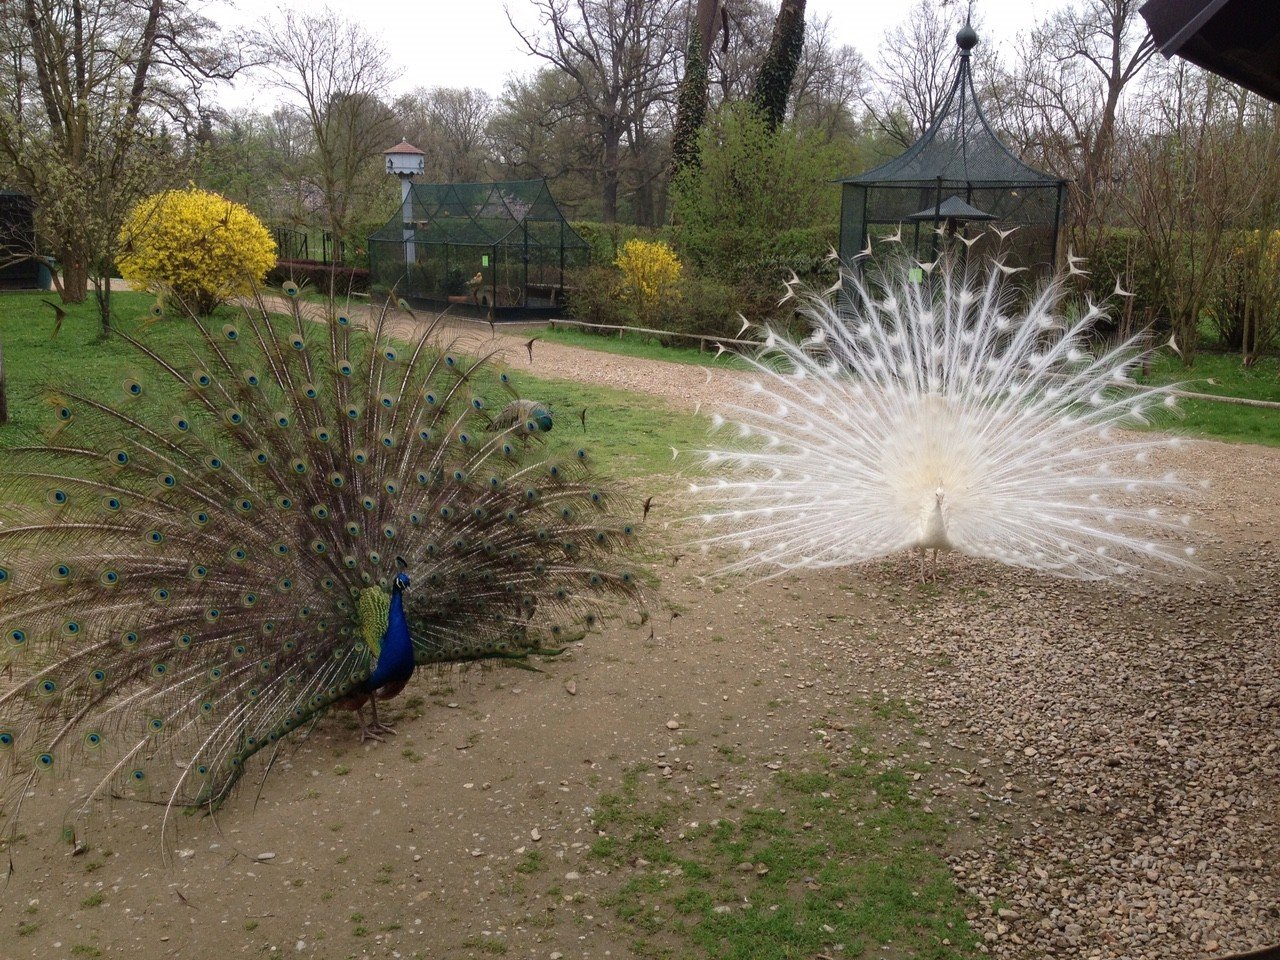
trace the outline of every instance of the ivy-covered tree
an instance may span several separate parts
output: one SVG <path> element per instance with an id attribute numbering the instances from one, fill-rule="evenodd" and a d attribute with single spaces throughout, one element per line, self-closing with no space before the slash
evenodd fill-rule
<path id="1" fill-rule="evenodd" d="M 769 130 L 776 130 L 784 120 L 792 84 L 803 50 L 806 0 L 783 0 L 775 21 L 768 51 L 756 80 L 753 93 L 753 101 L 764 119 Z"/>

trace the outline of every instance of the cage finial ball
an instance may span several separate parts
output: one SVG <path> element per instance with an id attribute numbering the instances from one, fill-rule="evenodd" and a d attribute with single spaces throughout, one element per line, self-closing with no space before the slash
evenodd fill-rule
<path id="1" fill-rule="evenodd" d="M 967 53 L 979 44 L 979 38 L 977 33 L 972 26 L 970 22 L 966 20 L 965 24 L 961 27 L 956 36 L 956 43 L 960 50 Z"/>

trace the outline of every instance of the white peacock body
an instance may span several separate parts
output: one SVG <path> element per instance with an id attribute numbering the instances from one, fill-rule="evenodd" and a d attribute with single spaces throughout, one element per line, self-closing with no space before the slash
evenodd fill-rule
<path id="1" fill-rule="evenodd" d="M 1141 337 L 1093 352 L 1104 307 L 1089 302 L 1071 317 L 1060 280 L 1047 284 L 1022 304 L 1000 270 L 980 273 L 941 261 L 924 280 L 913 280 L 907 263 L 843 277 L 844 302 L 838 305 L 827 295 L 794 291 L 813 332 L 801 342 L 769 332 L 757 356 L 745 358 L 757 372 L 751 402 L 731 407 L 712 421 L 728 442 L 704 453 L 713 480 L 691 486 L 705 505 L 706 546 L 736 546 L 740 552 L 727 569 L 772 572 L 856 564 L 903 551 L 944 549 L 1071 578 L 1101 579 L 1192 570 L 1194 549 L 1177 542 L 1190 517 L 1172 508 L 1188 489 L 1175 475 L 1135 465 L 1182 440 L 1122 428 L 1148 424 L 1153 413 L 1175 407 L 1171 389 L 1139 386 L 1130 375 L 1145 351 Z"/>

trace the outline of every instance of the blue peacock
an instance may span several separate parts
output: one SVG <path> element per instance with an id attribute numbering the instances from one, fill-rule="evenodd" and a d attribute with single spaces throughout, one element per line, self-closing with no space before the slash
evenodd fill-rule
<path id="1" fill-rule="evenodd" d="M 105 796 L 132 795 L 173 806 L 221 804 L 249 767 L 331 709 L 356 710 L 365 736 L 382 737 L 376 703 L 403 690 L 416 668 L 553 653 L 564 624 L 589 628 L 605 609 L 642 607 L 636 581 L 620 559 L 636 533 L 620 495 L 595 475 L 582 448 L 554 456 L 539 439 L 551 426 L 548 408 L 521 398 L 489 361 L 435 345 L 436 326 L 384 309 L 358 324 L 331 304 L 319 320 L 307 317 L 295 296 L 282 311 L 257 303 L 229 323 L 190 318 L 189 350 L 162 353 L 146 328 L 123 336 L 136 354 L 138 372 L 107 399 L 69 388 L 50 396 L 52 428 L 0 464 L 0 812 L 12 832 L 24 802 L 47 776 L 64 775 L 77 787 L 67 832 Z"/>

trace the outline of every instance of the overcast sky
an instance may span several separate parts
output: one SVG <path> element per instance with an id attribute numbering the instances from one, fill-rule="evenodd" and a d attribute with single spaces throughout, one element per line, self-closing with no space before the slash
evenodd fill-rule
<path id="1" fill-rule="evenodd" d="M 386 44 L 388 57 L 402 73 L 392 95 L 421 86 L 478 87 L 496 96 L 508 77 L 531 74 L 542 63 L 529 55 L 507 21 L 502 0 L 410 0 L 398 3 L 387 0 L 328 0 L 328 5 L 344 17 L 357 21 Z M 855 47 L 872 61 L 885 31 L 902 20 L 913 4 L 912 0 L 807 0 L 809 18 L 830 15 L 836 40 Z M 1016 34 L 1061 5 L 1063 0 L 974 0 L 975 14 L 985 23 L 983 42 L 1004 47 Z M 266 11 L 277 6 L 237 0 L 214 0 L 206 8 L 206 13 L 225 27 L 253 25 Z M 240 81 L 218 99 L 229 108 L 249 106 L 266 111 L 277 105 L 271 92 L 250 81 Z M 507 0 L 515 21 L 530 32 L 537 32 L 537 13 L 527 0 Z M 322 9 L 326 0 L 285 0 L 283 4 L 298 9 Z M 961 22 L 966 4 L 956 3 L 954 16 Z"/>

